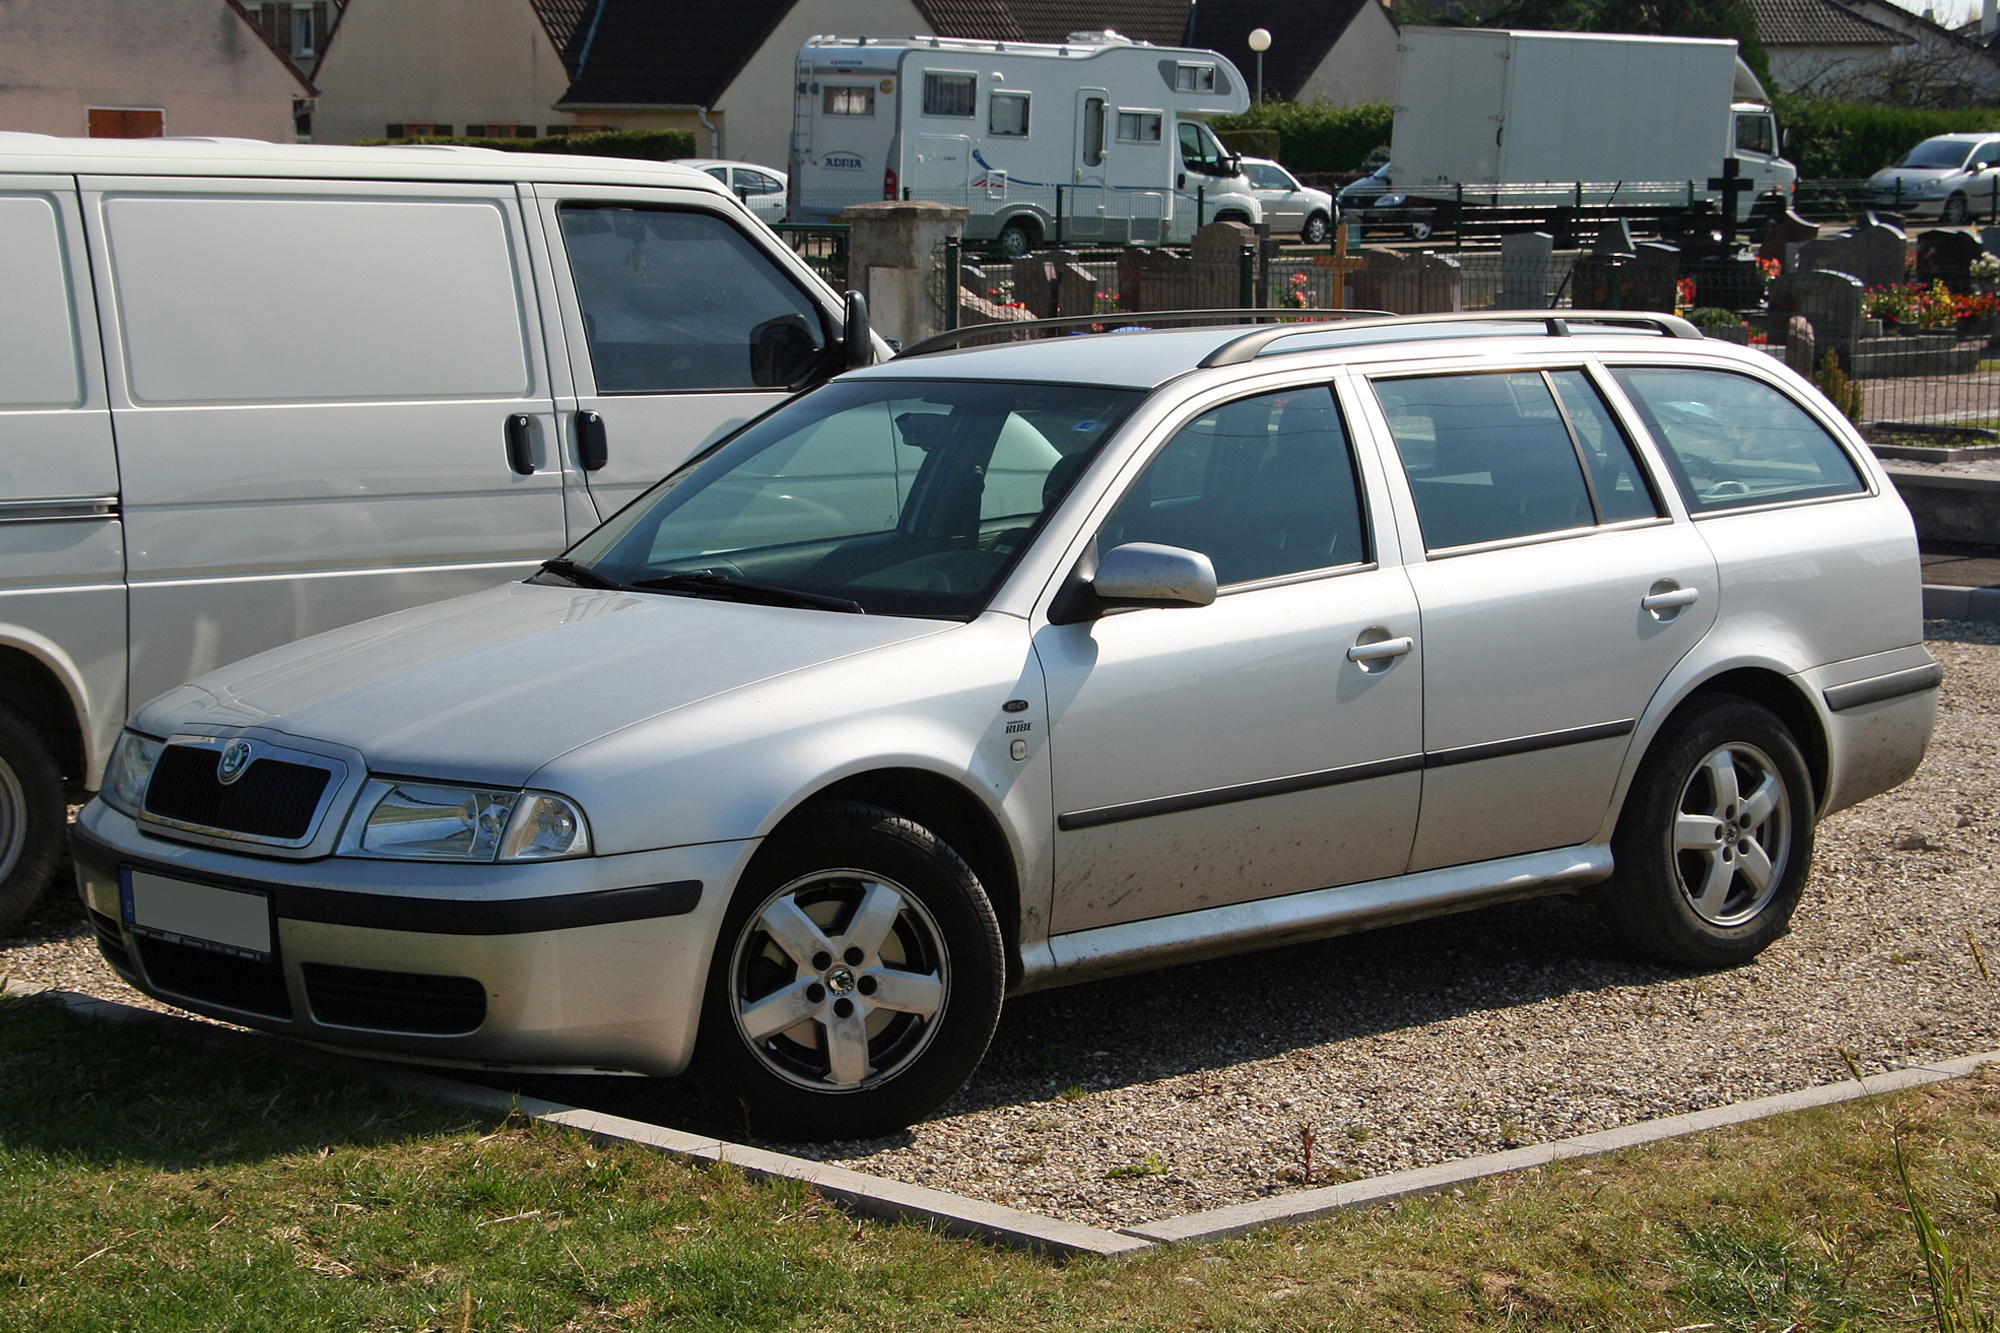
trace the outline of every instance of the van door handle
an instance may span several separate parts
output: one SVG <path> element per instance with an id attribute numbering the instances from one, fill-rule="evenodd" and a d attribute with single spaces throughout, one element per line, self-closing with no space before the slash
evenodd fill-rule
<path id="1" fill-rule="evenodd" d="M 600 414 L 592 411 L 583 411 L 578 413 L 576 418 L 578 462 L 585 471 L 593 472 L 602 469 L 608 461 L 608 447 L 604 423 Z"/>
<path id="2" fill-rule="evenodd" d="M 1684 607 L 1697 602 L 1699 594 L 1698 589 L 1691 587 L 1682 587 L 1671 590 L 1653 593 L 1642 598 L 1642 608 L 1651 611 L 1657 611 Z"/>
<path id="3" fill-rule="evenodd" d="M 536 471 L 532 448 L 532 421 L 528 415 L 519 413 L 508 416 L 505 425 L 505 436 L 507 457 L 510 466 L 517 474 L 530 475 Z"/>
<path id="4" fill-rule="evenodd" d="M 1414 641 L 1409 635 L 1365 644 L 1357 644 L 1348 649 L 1346 655 L 1349 660 L 1358 663 L 1365 663 L 1399 657 L 1413 651 Z"/>

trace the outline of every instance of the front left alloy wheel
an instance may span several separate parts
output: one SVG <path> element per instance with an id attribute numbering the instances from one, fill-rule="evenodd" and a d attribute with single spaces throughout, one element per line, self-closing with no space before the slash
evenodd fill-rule
<path id="1" fill-rule="evenodd" d="M 951 848 L 922 826 L 875 807 L 830 803 L 808 811 L 756 860 L 725 922 L 711 969 L 697 1059 L 698 1072 L 725 1103 L 742 1111 L 754 1136 L 794 1140 L 853 1139 L 892 1133 L 931 1111 L 958 1089 L 980 1061 L 997 1022 L 1005 973 L 998 923 L 979 881 Z"/>

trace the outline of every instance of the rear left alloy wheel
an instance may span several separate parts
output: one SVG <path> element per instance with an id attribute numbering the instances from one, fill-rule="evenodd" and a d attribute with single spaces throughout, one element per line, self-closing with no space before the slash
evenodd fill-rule
<path id="1" fill-rule="evenodd" d="M 922 826 L 876 807 L 830 803 L 809 811 L 758 857 L 728 914 L 711 969 L 697 1058 L 700 1077 L 729 1105 L 742 1111 L 753 1135 L 776 1139 L 815 1140 L 875 1137 L 902 1128 L 936 1108 L 963 1084 L 982 1058 L 997 1021 L 1005 972 L 998 923 L 979 881 L 951 848 Z"/>

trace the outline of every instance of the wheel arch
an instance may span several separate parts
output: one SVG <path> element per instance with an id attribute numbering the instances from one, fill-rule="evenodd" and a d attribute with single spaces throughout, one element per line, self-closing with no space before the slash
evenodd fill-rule
<path id="1" fill-rule="evenodd" d="M 23 715 L 23 719 L 45 737 L 65 782 L 77 788 L 92 788 L 102 757 L 93 753 L 90 732 L 92 717 L 80 673 L 61 648 L 38 635 L 0 626 L 0 695 Z"/>
<path id="2" fill-rule="evenodd" d="M 948 843 L 968 864 L 986 891 L 1002 931 L 1010 989 L 1020 976 L 1021 875 L 1017 860 L 1002 826 L 988 806 L 962 784 L 938 773 L 914 767 L 892 767 L 870 770 L 840 778 L 810 793 L 789 811 L 766 836 L 766 842 L 781 839 L 811 805 L 829 801 L 850 801 L 877 806 L 920 823 Z"/>
<path id="3" fill-rule="evenodd" d="M 1821 718 L 1797 683 L 1785 674 L 1765 667 L 1738 666 L 1705 678 L 1690 688 L 1660 720 L 1648 741 L 1645 754 L 1649 754 L 1667 722 L 1705 701 L 1722 695 L 1741 698 L 1765 707 L 1782 721 L 1799 746 L 1812 781 L 1815 808 L 1824 806 L 1832 777 L 1829 741 Z"/>

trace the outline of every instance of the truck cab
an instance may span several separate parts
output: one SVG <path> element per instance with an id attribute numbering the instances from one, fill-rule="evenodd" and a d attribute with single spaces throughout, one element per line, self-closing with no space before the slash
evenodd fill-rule
<path id="1" fill-rule="evenodd" d="M 1756 200 L 1775 194 L 1787 208 L 1791 204 L 1797 180 L 1797 167 L 1780 155 L 1782 144 L 1772 109 L 1766 105 L 1754 102 L 1734 102 L 1731 109 L 1732 136 L 1727 155 L 1738 161 L 1741 178 L 1754 183 L 1754 190 L 1743 195 L 1738 202 L 1739 221 L 1746 216 Z"/>

